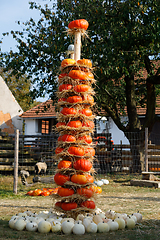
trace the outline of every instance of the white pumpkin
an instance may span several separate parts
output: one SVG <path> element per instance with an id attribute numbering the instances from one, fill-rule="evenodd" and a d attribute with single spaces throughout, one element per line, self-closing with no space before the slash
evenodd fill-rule
<path id="1" fill-rule="evenodd" d="M 14 225 L 14 229 L 19 230 L 17 231 L 21 231 L 25 229 L 26 225 L 26 224 L 25 220 L 21 219 L 17 219 L 17 220 Z"/>
<path id="2" fill-rule="evenodd" d="M 114 219 L 115 219 L 122 216 L 120 213 L 114 213 Z"/>
<path id="3" fill-rule="evenodd" d="M 105 218 L 105 213 L 99 213 L 99 215 L 101 218 Z"/>
<path id="4" fill-rule="evenodd" d="M 45 220 L 43 220 L 39 222 L 38 225 L 38 231 L 41 233 L 46 233 L 50 232 L 51 228 L 51 223 Z"/>
<path id="5" fill-rule="evenodd" d="M 95 213 L 93 217 L 93 222 L 97 224 L 98 226 L 98 222 L 99 223 L 103 221 L 101 217 L 99 217 L 101 216 Z"/>
<path id="6" fill-rule="evenodd" d="M 79 214 L 76 219 L 78 222 L 79 220 L 83 221 L 84 217 L 84 215 L 83 214 Z"/>
<path id="7" fill-rule="evenodd" d="M 84 221 L 82 222 L 85 228 L 86 230 L 88 226 L 92 221 L 92 218 L 88 217 L 86 217 L 82 220 Z"/>
<path id="8" fill-rule="evenodd" d="M 64 218 L 62 219 L 61 220 L 61 224 L 64 222 L 69 220 L 70 222 L 74 223 L 76 221 L 72 218 Z"/>
<path id="9" fill-rule="evenodd" d="M 51 224 L 51 228 L 52 232 L 57 232 L 61 231 L 61 224 L 57 222 L 52 222 Z"/>
<path id="10" fill-rule="evenodd" d="M 109 232 L 110 228 L 108 224 L 104 222 L 100 222 L 97 226 L 97 231 L 101 233 L 108 232 Z"/>
<path id="11" fill-rule="evenodd" d="M 133 218 L 128 218 L 127 221 L 127 228 L 129 229 L 133 229 L 135 226 L 135 222 Z"/>
<path id="12" fill-rule="evenodd" d="M 49 221 L 52 225 L 52 222 L 56 221 L 57 222 L 59 222 L 54 219 L 55 218 L 48 218 L 47 221 Z"/>
<path id="13" fill-rule="evenodd" d="M 109 225 L 111 231 L 116 231 L 117 229 L 118 231 L 119 225 L 115 220 L 111 220 L 110 222 L 109 220 L 107 224 Z"/>
<path id="14" fill-rule="evenodd" d="M 27 219 L 32 222 L 35 222 L 36 220 L 35 221 L 36 217 L 32 216 L 28 216 Z"/>
<path id="15" fill-rule="evenodd" d="M 77 220 L 76 219 L 75 224 L 77 223 L 82 224 L 82 220 Z"/>
<path id="16" fill-rule="evenodd" d="M 39 215 L 35 212 L 31 214 L 33 218 L 34 217 L 37 217 Z"/>
<path id="17" fill-rule="evenodd" d="M 109 219 L 105 217 L 106 218 L 102 218 L 103 222 L 108 223 L 108 221 L 111 221 L 113 219 Z"/>
<path id="18" fill-rule="evenodd" d="M 41 217 L 35 217 L 34 220 L 38 225 L 39 223 L 40 222 L 43 220 L 45 220 Z"/>
<path id="19" fill-rule="evenodd" d="M 119 224 L 119 229 L 124 229 L 126 225 L 125 222 L 125 221 L 122 217 L 118 217 L 114 220 Z"/>
<path id="20" fill-rule="evenodd" d="M 24 217 L 24 219 L 27 215 L 27 213 L 23 213 L 25 212 L 21 213 L 18 213 L 19 218 L 20 217 Z"/>
<path id="21" fill-rule="evenodd" d="M 104 182 L 102 183 L 106 185 L 110 183 L 109 182 L 107 179 L 101 179 L 102 182 Z"/>
<path id="22" fill-rule="evenodd" d="M 18 219 L 20 217 L 18 215 L 14 215 L 10 218 L 13 219 Z"/>
<path id="23" fill-rule="evenodd" d="M 61 224 L 61 226 L 62 230 L 64 234 L 71 234 L 72 232 L 72 228 L 73 230 L 74 225 L 73 221 L 67 220 L 65 221 Z"/>
<path id="24" fill-rule="evenodd" d="M 105 214 L 106 217 L 110 219 L 113 219 L 115 214 L 115 212 L 111 210 L 108 210 Z"/>
<path id="25" fill-rule="evenodd" d="M 15 229 L 14 225 L 17 220 L 17 218 L 11 218 L 9 221 L 9 226 L 11 229 Z"/>
<path id="26" fill-rule="evenodd" d="M 23 212 L 27 214 L 27 216 L 34 214 L 30 211 L 28 210 L 27 210 Z"/>
<path id="27" fill-rule="evenodd" d="M 97 181 L 96 185 L 100 187 L 103 185 L 103 181 L 99 180 L 100 181 Z"/>
<path id="28" fill-rule="evenodd" d="M 96 214 L 104 213 L 104 214 L 106 213 L 102 212 L 102 210 L 100 208 L 96 208 L 95 211 Z"/>
<path id="29" fill-rule="evenodd" d="M 86 232 L 91 233 L 96 233 L 97 231 L 97 224 L 93 222 L 89 223 L 89 224 L 86 229 Z"/>
<path id="30" fill-rule="evenodd" d="M 33 232 L 37 231 L 38 227 L 38 224 L 35 222 L 30 221 L 30 223 L 29 221 L 26 225 L 26 230 L 28 231 Z"/>
<path id="31" fill-rule="evenodd" d="M 129 215 L 129 217 L 131 217 L 135 222 L 136 224 L 137 222 L 137 217 L 136 216 L 132 214 L 133 215 Z"/>
<path id="32" fill-rule="evenodd" d="M 41 217 L 44 219 L 47 219 L 48 218 L 48 214 L 45 212 L 41 212 L 36 216 Z"/>
<path id="33" fill-rule="evenodd" d="M 59 222 L 62 223 L 60 222 L 64 219 L 62 217 L 58 216 L 57 215 L 54 219 Z"/>
<path id="34" fill-rule="evenodd" d="M 134 217 L 135 215 L 137 219 L 137 222 L 141 222 L 142 218 L 142 213 L 141 215 L 138 211 L 137 213 L 133 213 Z"/>
<path id="35" fill-rule="evenodd" d="M 85 232 L 85 228 L 83 224 L 81 222 L 83 221 L 79 222 L 78 222 L 74 224 L 73 229 L 74 230 L 72 230 L 74 234 L 79 235 L 83 235 Z"/>

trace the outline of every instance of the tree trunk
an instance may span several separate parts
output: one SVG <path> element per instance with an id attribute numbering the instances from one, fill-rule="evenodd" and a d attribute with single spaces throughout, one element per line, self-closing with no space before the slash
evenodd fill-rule
<path id="1" fill-rule="evenodd" d="M 139 131 L 141 132 L 125 133 L 125 134 L 128 139 L 130 143 L 130 147 L 132 158 L 132 166 L 130 170 L 130 172 L 135 173 L 142 173 L 140 172 L 144 171 L 144 148 L 145 136 L 144 132 L 143 132 Z"/>

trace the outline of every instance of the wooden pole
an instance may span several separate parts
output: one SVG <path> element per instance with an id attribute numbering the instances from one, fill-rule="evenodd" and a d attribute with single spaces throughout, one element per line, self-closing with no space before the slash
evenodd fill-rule
<path id="1" fill-rule="evenodd" d="M 145 171 L 148 172 L 148 128 L 145 128 Z"/>
<path id="2" fill-rule="evenodd" d="M 71 53 L 70 56 L 71 59 L 74 59 L 74 53 Z"/>
<path id="3" fill-rule="evenodd" d="M 78 31 L 76 32 L 75 32 L 74 47 L 74 57 L 75 61 L 79 60 L 81 56 L 81 33 L 82 32 Z"/>
<path id="4" fill-rule="evenodd" d="M 18 161 L 19 145 L 19 129 L 16 130 L 15 139 L 15 146 L 14 161 L 14 182 L 13 191 L 16 195 L 17 194 L 17 190 L 18 178 Z"/>

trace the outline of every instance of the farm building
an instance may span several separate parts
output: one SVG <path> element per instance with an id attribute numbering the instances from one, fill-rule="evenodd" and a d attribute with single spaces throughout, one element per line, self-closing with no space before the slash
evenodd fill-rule
<path id="1" fill-rule="evenodd" d="M 10 134 L 14 134 L 15 130 L 18 129 L 22 133 L 23 120 L 18 116 L 23 113 L 23 111 L 22 109 L 11 92 L 7 85 L 1 76 L 0 77 L 0 128 L 1 132 L 5 132 Z"/>
<path id="2" fill-rule="evenodd" d="M 52 100 L 48 100 L 44 102 L 25 112 L 20 115 L 20 117 L 24 120 L 25 124 L 25 135 L 35 135 L 50 134 L 54 129 L 57 122 L 55 108 Z M 102 116 L 97 116 L 95 119 L 95 127 L 96 125 L 95 131 L 97 134 L 101 134 L 110 133 L 113 140 L 115 144 L 120 144 L 120 140 L 124 144 L 129 144 L 128 140 L 124 135 L 124 133 L 120 130 L 118 128 L 111 118 Z M 139 108 L 137 111 L 142 122 L 143 120 L 145 115 L 146 109 L 144 108 Z M 154 126 L 152 132 L 155 133 L 159 133 L 160 135 L 160 122 L 158 121 L 157 121 Z M 160 98 L 158 98 L 157 101 L 156 115 L 159 117 L 160 115 Z"/>

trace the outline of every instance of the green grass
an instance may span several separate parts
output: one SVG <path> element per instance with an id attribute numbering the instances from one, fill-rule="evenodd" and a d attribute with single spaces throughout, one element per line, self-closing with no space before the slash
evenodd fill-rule
<path id="1" fill-rule="evenodd" d="M 9 228 L 8 223 L 11 216 L 19 212 L 27 210 L 32 210 L 32 212 L 43 210 L 48 210 L 52 207 L 50 199 L 47 197 L 34 197 L 26 196 L 27 191 L 37 188 L 48 187 L 54 187 L 54 185 L 46 184 L 37 184 L 30 188 L 22 185 L 20 179 L 18 183 L 18 193 L 17 195 L 13 193 L 13 176 L 4 176 L 0 175 L 0 214 L 0 240 L 11 239 L 30 239 L 37 240 L 42 239 L 49 240 L 53 239 L 58 240 L 66 239 L 64 240 L 76 239 L 91 240 L 115 240 L 119 239 L 132 240 L 160 240 L 160 214 L 159 210 L 160 200 L 160 189 L 143 187 L 130 186 L 130 179 L 141 179 L 141 175 L 115 174 L 109 174 L 107 175 L 98 175 L 95 177 L 99 179 L 104 178 L 109 179 L 109 184 L 101 186 L 103 190 L 97 199 L 97 207 L 102 209 L 104 212 L 111 209 L 117 212 L 130 214 L 139 210 L 142 214 L 143 218 L 142 222 L 136 225 L 136 227 L 132 230 L 124 229 L 126 230 L 119 230 L 115 232 L 111 232 L 104 234 L 97 233 L 95 234 L 86 234 L 82 236 L 71 235 L 67 236 L 61 233 L 57 234 L 51 233 L 46 234 L 34 233 L 23 231 L 20 232 Z M 32 177 L 26 181 L 30 182 L 32 181 Z"/>

